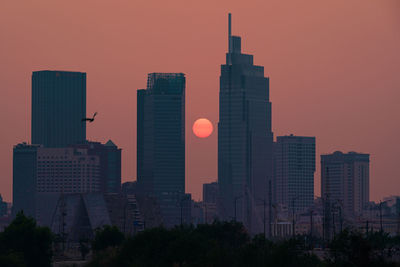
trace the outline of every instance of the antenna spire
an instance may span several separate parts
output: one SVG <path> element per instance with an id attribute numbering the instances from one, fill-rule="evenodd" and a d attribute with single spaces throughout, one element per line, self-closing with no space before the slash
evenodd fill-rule
<path id="1" fill-rule="evenodd" d="M 231 53 L 232 51 L 232 45 L 231 38 L 232 34 L 231 32 L 232 28 L 231 23 L 231 13 L 228 13 L 228 52 Z"/>

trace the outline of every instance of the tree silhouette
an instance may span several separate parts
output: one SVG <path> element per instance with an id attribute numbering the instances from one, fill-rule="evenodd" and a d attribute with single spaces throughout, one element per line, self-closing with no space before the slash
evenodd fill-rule
<path id="1" fill-rule="evenodd" d="M 6 229 L 0 233 L 0 259 L 5 263 L 0 265 L 4 267 L 6 262 L 15 262 L 16 266 L 39 267 L 44 267 L 51 266 L 52 252 L 52 243 L 53 237 L 49 228 L 45 227 L 38 227 L 34 219 L 25 216 L 21 211 Z"/>
<path id="2" fill-rule="evenodd" d="M 106 225 L 101 228 L 96 229 L 95 232 L 95 236 L 93 241 L 92 242 L 92 248 L 94 252 L 98 252 L 106 249 L 110 247 L 116 247 L 120 245 L 121 245 L 125 238 L 123 233 L 115 226 L 112 226 Z"/>

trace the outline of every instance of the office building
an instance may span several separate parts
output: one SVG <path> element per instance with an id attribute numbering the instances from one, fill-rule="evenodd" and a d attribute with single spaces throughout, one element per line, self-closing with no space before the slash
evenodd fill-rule
<path id="1" fill-rule="evenodd" d="M 88 154 L 88 149 L 80 149 L 69 147 L 67 148 L 39 148 L 37 154 L 37 182 L 36 189 L 38 193 L 62 193 L 66 194 L 71 193 L 101 192 L 100 160 L 99 156 Z"/>
<path id="2" fill-rule="evenodd" d="M 120 192 L 121 171 L 121 149 L 118 149 L 112 141 L 109 141 L 105 144 L 94 142 L 88 142 L 63 148 L 51 148 L 35 145 L 20 144 L 14 147 L 14 154 L 13 193 L 14 213 L 22 210 L 27 214 L 36 218 L 39 224 L 44 225 L 49 225 L 57 200 L 61 194 L 65 195 L 79 193 L 91 193 L 95 192 L 108 193 L 116 193 Z"/>
<path id="3" fill-rule="evenodd" d="M 211 182 L 213 183 L 203 184 L 203 210 L 204 222 L 208 223 L 212 223 L 215 220 L 219 219 L 218 214 L 218 206 L 219 200 L 218 202 L 219 196 L 218 183 L 216 182 Z"/>
<path id="4" fill-rule="evenodd" d="M 352 152 L 345 154 L 339 151 L 332 154 L 321 155 L 321 195 L 325 202 L 326 210 L 330 209 L 334 206 L 339 207 L 344 216 L 348 219 L 352 217 L 362 215 L 363 209 L 369 204 L 369 154 L 363 154 Z"/>
<path id="5" fill-rule="evenodd" d="M 65 147 L 72 144 L 84 142 L 86 138 L 86 123 L 81 120 L 86 117 L 86 73 L 77 72 L 55 71 L 50 71 L 46 70 L 33 72 L 32 77 L 32 109 L 31 134 L 32 144 L 40 144 L 46 147 Z"/>
<path id="6" fill-rule="evenodd" d="M 210 203 L 217 203 L 218 195 L 218 183 L 216 182 L 211 182 L 213 183 L 203 184 L 203 202 Z"/>
<path id="7" fill-rule="evenodd" d="M 277 141 L 274 145 L 274 164 L 275 162 L 274 174 L 275 202 L 282 204 L 297 212 L 302 211 L 313 205 L 314 197 L 314 184 L 315 162 L 315 137 L 304 137 L 291 135 L 289 136 L 278 136 Z"/>
<path id="8" fill-rule="evenodd" d="M 29 145 L 25 143 L 17 144 L 13 149 L 13 204 L 12 213 L 14 217 L 18 212 L 22 211 L 25 215 L 34 217 L 36 208 L 35 204 L 36 196 L 37 168 L 37 157 L 38 149 L 41 147 L 37 145 Z"/>
<path id="9" fill-rule="evenodd" d="M 222 219 L 227 220 L 235 219 L 242 222 L 250 233 L 258 233 L 263 231 L 263 201 L 268 201 L 269 189 L 269 182 L 273 177 L 273 134 L 271 128 L 271 103 L 269 99 L 269 78 L 264 76 L 264 67 L 253 65 L 253 56 L 241 53 L 241 37 L 231 35 L 231 17 L 229 13 L 228 46 L 228 52 L 226 56 L 226 64 L 221 66 L 219 105 L 218 144 L 218 181 L 221 198 L 221 204 L 220 208 Z"/>
<path id="10" fill-rule="evenodd" d="M 121 149 L 116 146 L 110 139 L 109 141 L 104 144 L 97 142 L 86 141 L 85 143 L 72 145 L 73 148 L 82 149 L 86 150 L 88 155 L 98 156 L 100 161 L 100 191 L 106 193 L 119 193 L 121 189 Z"/>
<path id="11" fill-rule="evenodd" d="M 149 195 L 155 196 L 160 204 L 160 208 L 164 218 L 164 222 L 166 226 L 172 226 L 180 223 L 180 212 L 179 207 L 185 196 L 185 77 L 183 73 L 152 73 L 148 75 L 147 85 L 147 89 L 142 89 L 137 91 L 137 180 L 142 191 Z"/>

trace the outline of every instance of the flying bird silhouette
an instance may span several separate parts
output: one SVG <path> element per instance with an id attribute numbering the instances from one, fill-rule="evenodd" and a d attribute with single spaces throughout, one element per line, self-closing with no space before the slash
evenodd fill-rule
<path id="1" fill-rule="evenodd" d="M 87 120 L 90 124 L 91 123 L 94 121 L 95 117 L 97 114 L 97 112 L 95 112 L 92 118 L 84 118 L 80 121 L 84 122 L 85 121 L 86 122 Z"/>

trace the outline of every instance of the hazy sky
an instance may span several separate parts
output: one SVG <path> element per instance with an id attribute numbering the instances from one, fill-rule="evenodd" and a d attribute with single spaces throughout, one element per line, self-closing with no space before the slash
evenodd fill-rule
<path id="1" fill-rule="evenodd" d="M 319 155 L 339 150 L 371 153 L 371 198 L 376 201 L 387 195 L 400 193 L 400 171 L 399 164 L 400 142 L 400 0 L 287 0 L 234 1 L 230 0 L 170 0 L 166 1 L 142 0 L 71 0 L 67 1 L 43 0 L 1 0 L 0 5 L 0 148 L 0 193 L 10 202 L 12 194 L 12 148 L 14 144 L 30 140 L 31 72 L 37 70 L 67 70 L 87 72 L 87 113 L 99 112 L 94 124 L 88 124 L 88 139 L 98 141 L 112 140 L 123 149 L 123 181 L 136 180 L 136 89 L 145 87 L 148 72 L 182 72 L 186 74 L 187 154 L 186 190 L 200 199 L 203 183 L 217 180 L 217 135 L 215 131 L 208 139 L 199 139 L 191 133 L 191 125 L 199 116 L 212 120 L 215 128 L 218 120 L 218 98 L 220 65 L 224 63 L 227 46 L 227 12 L 233 12 L 233 34 L 242 36 L 242 47 L 245 53 L 255 54 L 255 64 L 265 66 L 265 74 L 270 77 L 270 93 L 272 104 L 273 129 L 275 136 L 288 134 L 316 136 L 317 146 L 317 170 L 315 178 L 315 194 L 320 195 Z"/>

